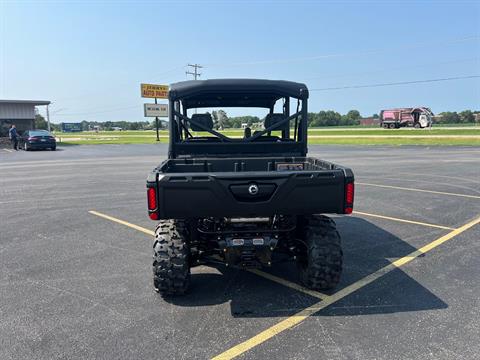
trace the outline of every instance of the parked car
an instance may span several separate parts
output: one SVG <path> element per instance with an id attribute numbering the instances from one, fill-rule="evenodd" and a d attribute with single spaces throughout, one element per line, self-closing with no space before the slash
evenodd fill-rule
<path id="1" fill-rule="evenodd" d="M 21 146 L 24 150 L 28 151 L 34 149 L 50 149 L 55 152 L 56 148 L 56 142 L 55 138 L 51 133 L 46 130 L 27 130 L 21 135 L 19 146 Z"/>

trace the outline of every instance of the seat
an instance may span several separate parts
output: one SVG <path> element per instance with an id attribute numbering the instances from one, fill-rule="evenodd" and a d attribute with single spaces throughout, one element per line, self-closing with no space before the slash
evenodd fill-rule
<path id="1" fill-rule="evenodd" d="M 268 114 L 265 118 L 264 125 L 265 129 L 268 128 L 273 125 L 279 123 L 287 118 L 283 113 L 271 113 L 273 114 Z M 287 130 L 289 126 L 288 122 L 285 122 L 284 124 L 274 130 Z"/>
<path id="2" fill-rule="evenodd" d="M 207 129 L 212 130 L 213 128 L 213 120 L 211 114 L 207 113 L 203 114 L 193 114 L 190 119 L 203 126 Z M 192 137 L 185 140 L 185 141 L 190 142 L 221 142 L 220 138 L 213 136 L 201 136 L 197 137 Z M 206 130 L 202 128 L 191 122 L 189 122 L 189 126 L 192 131 L 205 132 Z"/>
<path id="3" fill-rule="evenodd" d="M 282 113 L 274 113 L 270 114 L 267 114 L 264 121 L 264 128 L 266 129 L 285 120 L 287 117 Z M 254 141 L 280 141 L 280 137 L 272 135 L 269 131 L 267 134 L 262 136 Z M 285 121 L 285 123 L 271 131 L 283 131 L 281 132 L 288 131 L 289 123 Z"/>
<path id="4" fill-rule="evenodd" d="M 254 142 L 275 142 L 280 140 L 281 139 L 277 136 L 267 135 L 263 135 L 259 137 L 255 139 L 254 138 Z M 254 137 L 256 135 L 262 132 L 260 131 L 255 131 L 253 134 Z"/>
<path id="5" fill-rule="evenodd" d="M 191 116 L 191 120 L 194 121 L 199 124 L 210 130 L 214 129 L 213 128 L 213 120 L 211 114 L 207 113 L 203 114 L 194 114 Z M 196 131 L 205 131 L 205 129 L 201 128 L 195 124 L 191 122 L 189 124 L 191 130 Z"/>

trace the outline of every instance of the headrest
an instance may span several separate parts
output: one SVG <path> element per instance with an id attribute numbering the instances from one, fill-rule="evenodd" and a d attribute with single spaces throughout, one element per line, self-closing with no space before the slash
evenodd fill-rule
<path id="1" fill-rule="evenodd" d="M 203 114 L 194 114 L 191 116 L 191 120 L 211 130 L 213 129 L 213 122 L 211 114 L 207 113 Z M 191 130 L 196 131 L 206 131 L 192 123 L 190 123 L 190 126 Z"/>
<path id="2" fill-rule="evenodd" d="M 286 119 L 287 118 L 284 114 L 280 113 L 274 113 L 272 114 L 268 114 L 265 118 L 264 125 L 265 129 Z M 284 124 L 274 130 L 282 130 L 288 128 L 288 122 L 285 122 Z"/>

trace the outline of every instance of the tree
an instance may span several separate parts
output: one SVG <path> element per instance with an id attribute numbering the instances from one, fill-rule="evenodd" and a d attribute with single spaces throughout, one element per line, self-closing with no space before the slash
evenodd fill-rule
<path id="1" fill-rule="evenodd" d="M 456 113 L 458 112 L 443 112 L 439 114 L 440 116 L 440 121 L 438 122 L 450 124 L 455 123 L 459 123 L 460 121 L 460 116 Z"/>
<path id="2" fill-rule="evenodd" d="M 308 126 L 317 126 L 319 125 L 314 125 L 318 123 L 317 114 L 318 113 L 308 113 Z M 294 120 L 291 120 L 290 124 L 294 124 Z"/>
<path id="3" fill-rule="evenodd" d="M 217 115 L 217 129 L 223 130 L 227 125 L 228 127 L 228 117 L 225 111 L 223 110 L 218 110 Z"/>
<path id="4" fill-rule="evenodd" d="M 341 114 L 332 110 L 327 110 L 329 111 L 319 111 L 318 116 L 319 126 L 335 126 L 339 125 L 341 121 Z"/>
<path id="5" fill-rule="evenodd" d="M 82 131 L 86 131 L 90 130 L 89 125 L 91 124 L 85 120 L 84 119 L 81 123 Z"/>
<path id="6" fill-rule="evenodd" d="M 213 123 L 213 127 L 216 129 L 218 129 L 218 118 L 217 111 L 215 110 L 213 110 L 211 115 Z"/>
<path id="7" fill-rule="evenodd" d="M 360 121 L 361 116 L 359 111 L 357 110 L 350 110 L 347 114 L 342 116 L 342 119 L 341 124 L 344 125 L 357 125 L 361 122 Z"/>
<path id="8" fill-rule="evenodd" d="M 38 129 L 42 129 L 47 130 L 48 128 L 48 124 L 44 117 L 42 115 L 38 114 L 36 114 L 35 117 L 35 127 Z"/>
<path id="9" fill-rule="evenodd" d="M 147 121 L 147 124 L 143 127 L 147 130 L 156 129 L 156 120 L 152 120 L 149 124 Z M 159 120 L 159 129 L 167 128 L 165 126 L 165 121 L 161 120 Z"/>
<path id="10" fill-rule="evenodd" d="M 475 122 L 475 117 L 474 113 L 470 110 L 466 110 L 461 112 L 460 112 L 459 116 L 462 123 L 471 123 Z"/>
<path id="11" fill-rule="evenodd" d="M 252 127 L 254 124 L 258 124 L 262 121 L 261 120 L 258 116 L 240 116 L 236 117 L 232 117 L 228 118 L 228 121 L 229 127 L 236 128 L 241 128 L 242 124 L 247 124 L 248 127 Z"/>
<path id="12" fill-rule="evenodd" d="M 229 120 L 227 115 L 225 111 L 223 110 L 217 110 L 219 111 L 214 110 L 211 115 L 213 121 L 213 125 L 216 130 L 222 130 L 226 127 L 229 127 Z"/>
<path id="13" fill-rule="evenodd" d="M 308 114 L 310 115 L 310 126 L 315 127 L 329 126 L 336 125 L 339 123 L 341 116 L 340 114 L 330 110 L 328 111 L 323 111 L 323 110 L 316 114 L 312 113 Z"/>
<path id="14" fill-rule="evenodd" d="M 137 122 L 134 122 L 130 124 L 129 130 L 136 130 L 140 129 L 141 126 L 142 125 Z"/>

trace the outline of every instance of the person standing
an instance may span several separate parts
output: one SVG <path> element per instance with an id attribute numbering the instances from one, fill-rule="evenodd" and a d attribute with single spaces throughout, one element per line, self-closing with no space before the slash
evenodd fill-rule
<path id="1" fill-rule="evenodd" d="M 9 137 L 11 141 L 13 149 L 18 151 L 18 135 L 16 127 L 15 123 L 14 125 L 13 123 L 11 127 L 9 130 Z"/>

